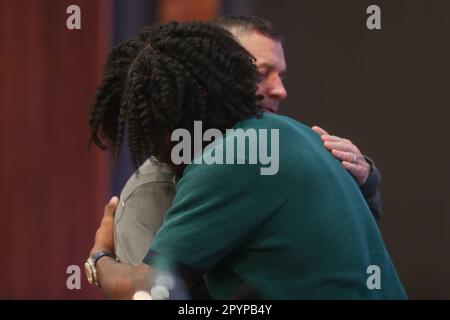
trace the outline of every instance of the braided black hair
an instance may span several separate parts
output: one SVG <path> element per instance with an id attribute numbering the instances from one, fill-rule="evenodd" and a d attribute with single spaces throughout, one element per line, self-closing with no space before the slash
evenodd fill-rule
<path id="1" fill-rule="evenodd" d="M 184 128 L 192 133 L 195 120 L 202 121 L 203 129 L 216 128 L 223 132 L 239 121 L 254 116 L 258 116 L 262 113 L 257 101 L 261 98 L 255 95 L 258 78 L 253 57 L 235 41 L 229 32 L 214 24 L 203 22 L 173 22 L 144 29 L 138 37 L 130 39 L 112 50 L 105 67 L 103 80 L 97 90 L 91 107 L 89 120 L 91 131 L 89 146 L 93 143 L 103 150 L 109 147 L 116 159 L 122 145 L 125 127 L 128 131 L 128 143 L 132 160 L 136 168 L 147 158 L 152 155 L 162 162 L 170 163 L 170 152 L 174 143 L 170 141 L 170 133 L 177 128 Z"/>

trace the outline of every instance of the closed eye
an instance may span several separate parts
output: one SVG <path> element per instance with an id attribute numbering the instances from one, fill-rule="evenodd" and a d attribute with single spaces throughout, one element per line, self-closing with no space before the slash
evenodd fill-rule
<path id="1" fill-rule="evenodd" d="M 269 74 L 269 70 L 265 69 L 263 70 L 258 70 L 258 74 L 260 77 L 261 78 L 267 78 Z"/>

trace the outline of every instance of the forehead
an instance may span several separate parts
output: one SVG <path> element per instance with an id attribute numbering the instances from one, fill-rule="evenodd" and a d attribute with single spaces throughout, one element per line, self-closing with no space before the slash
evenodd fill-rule
<path id="1" fill-rule="evenodd" d="M 235 36 L 244 48 L 256 58 L 256 62 L 257 66 L 266 65 L 274 67 L 280 71 L 284 71 L 286 69 L 286 65 L 283 48 L 282 44 L 278 41 L 270 38 L 256 31 L 250 31 L 248 32 L 238 32 L 234 33 Z"/>

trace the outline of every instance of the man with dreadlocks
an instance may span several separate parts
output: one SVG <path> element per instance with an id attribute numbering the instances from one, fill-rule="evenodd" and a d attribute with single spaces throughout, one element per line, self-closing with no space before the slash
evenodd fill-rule
<path id="1" fill-rule="evenodd" d="M 176 177 L 174 171 L 166 164 L 153 165 L 156 159 L 152 158 L 144 163 L 139 169 L 139 175 L 135 174 L 130 178 L 121 194 L 119 204 L 115 216 L 115 254 L 121 261 L 136 265 L 142 262 L 158 229 L 162 224 L 165 212 L 171 207 L 175 192 Z M 259 84 L 257 93 L 263 97 L 261 104 L 264 111 L 277 113 L 279 101 L 285 99 L 287 94 L 282 81 L 282 77 L 286 70 L 286 65 L 282 45 L 283 37 L 274 25 L 267 21 L 258 17 L 234 16 L 225 16 L 214 19 L 215 23 L 231 32 L 248 51 L 254 56 L 259 75 Z M 379 172 L 371 160 L 363 156 L 356 146 L 348 140 L 329 135 L 318 127 L 313 127 L 322 137 L 327 148 L 336 156 L 356 179 L 369 207 L 375 218 L 379 218 L 381 211 L 381 197 L 378 189 L 380 178 Z M 136 40 L 131 39 L 123 44 L 117 54 L 122 57 L 124 63 L 114 65 L 116 73 L 121 71 L 124 75 L 136 53 L 133 46 L 132 51 L 124 50 L 136 44 Z M 119 97 L 114 102 L 108 100 L 108 107 L 109 117 L 105 121 L 115 120 L 118 116 L 119 104 Z M 109 121 L 105 126 L 110 126 Z"/>
<path id="2" fill-rule="evenodd" d="M 190 284 L 195 275 L 204 277 L 213 298 L 231 298 L 242 285 L 250 285 L 263 298 L 404 298 L 404 292 L 375 223 L 355 181 L 322 145 L 316 133 L 303 125 L 288 118 L 261 112 L 255 92 L 258 75 L 251 56 L 223 29 L 212 24 L 196 23 L 171 23 L 144 31 L 140 38 L 116 49 L 109 58 L 103 82 L 98 91 L 91 112 L 92 142 L 103 148 L 109 145 L 115 156 L 120 148 L 127 122 L 131 156 L 137 168 L 150 154 L 159 162 L 165 163 L 180 176 L 174 201 L 142 264 L 135 266 L 119 263 L 112 259 L 113 244 L 110 238 L 113 225 L 114 200 L 108 205 L 87 265 L 87 270 L 91 281 L 101 285 L 105 293 L 116 298 L 129 298 L 139 289 L 147 289 L 155 284 L 154 270 L 166 269 L 175 270 Z M 223 132 L 229 128 L 278 129 L 280 136 L 280 171 L 269 178 L 260 175 L 257 166 L 247 165 L 242 166 L 193 164 L 176 166 L 171 162 L 170 151 L 173 145 L 169 134 L 180 127 L 192 132 L 194 120 L 201 120 L 205 129 L 216 128 Z M 366 271 L 372 264 L 384 271 L 379 289 L 373 290 L 367 286 Z M 110 104 L 119 104 L 116 114 L 111 116 L 107 109 Z M 128 60 L 122 57 L 120 51 L 130 54 Z M 118 70 L 122 66 L 122 62 L 130 67 Z M 104 145 L 100 133 L 108 143 Z"/>

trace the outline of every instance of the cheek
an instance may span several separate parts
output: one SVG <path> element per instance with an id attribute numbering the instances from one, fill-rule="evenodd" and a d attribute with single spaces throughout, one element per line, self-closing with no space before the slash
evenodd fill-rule
<path id="1" fill-rule="evenodd" d="M 263 83 L 261 83 L 257 85 L 257 88 L 256 95 L 265 95 L 265 87 Z"/>

